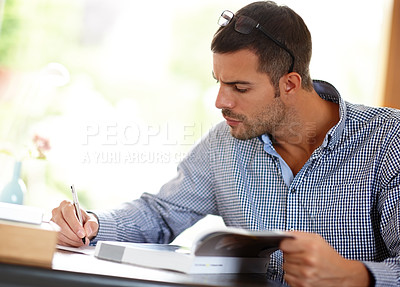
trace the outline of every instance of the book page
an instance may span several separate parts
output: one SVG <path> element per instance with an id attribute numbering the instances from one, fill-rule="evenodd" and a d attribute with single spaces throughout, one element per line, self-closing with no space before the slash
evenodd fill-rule
<path id="1" fill-rule="evenodd" d="M 279 248 L 280 241 L 285 238 L 289 237 L 291 236 L 283 232 L 267 231 L 252 231 L 231 229 L 209 233 L 198 239 L 193 248 L 196 256 L 217 256 L 240 257 L 264 257 L 268 256 Z"/>

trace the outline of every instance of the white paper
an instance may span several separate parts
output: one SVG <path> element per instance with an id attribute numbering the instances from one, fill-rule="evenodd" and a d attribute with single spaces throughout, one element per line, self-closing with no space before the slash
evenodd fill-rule
<path id="1" fill-rule="evenodd" d="M 89 255 L 94 255 L 95 249 L 95 247 L 93 246 L 89 246 L 73 247 L 58 245 L 57 244 L 57 249 L 62 250 L 68 251 L 76 253 L 84 254 Z"/>

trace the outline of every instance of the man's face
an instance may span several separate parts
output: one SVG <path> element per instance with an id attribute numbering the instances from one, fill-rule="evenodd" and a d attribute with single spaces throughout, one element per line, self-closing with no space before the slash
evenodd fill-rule
<path id="1" fill-rule="evenodd" d="M 257 55 L 249 50 L 240 50 L 236 52 L 220 54 L 214 52 L 213 59 L 213 70 L 214 76 L 220 84 L 220 88 L 218 94 L 215 105 L 222 113 L 227 123 L 231 128 L 231 133 L 235 138 L 243 140 L 250 139 L 266 133 L 273 135 L 284 121 L 287 115 L 286 107 L 281 100 L 278 93 L 272 85 L 267 74 L 258 71 L 259 64 Z"/>

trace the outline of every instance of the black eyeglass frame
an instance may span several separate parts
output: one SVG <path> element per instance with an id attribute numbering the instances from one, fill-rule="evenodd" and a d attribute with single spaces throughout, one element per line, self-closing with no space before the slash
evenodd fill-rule
<path id="1" fill-rule="evenodd" d="M 277 45 L 286 51 L 290 56 L 292 60 L 288 73 L 293 72 L 295 60 L 295 58 L 291 50 L 286 47 L 283 43 L 279 41 L 267 32 L 265 28 L 259 23 L 253 19 L 247 16 L 242 15 L 237 17 L 234 29 L 238 32 L 245 35 L 249 34 L 255 28 L 262 32 L 262 33 Z M 227 26 L 235 17 L 234 13 L 229 10 L 224 10 L 221 14 L 218 20 L 218 24 L 222 27 Z M 247 24 L 252 24 L 251 29 L 245 30 L 241 29 L 237 24 L 243 22 L 240 20 L 247 20 Z"/>

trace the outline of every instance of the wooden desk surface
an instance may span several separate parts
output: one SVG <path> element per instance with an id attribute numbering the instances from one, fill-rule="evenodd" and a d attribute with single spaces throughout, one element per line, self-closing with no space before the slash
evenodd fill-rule
<path id="1" fill-rule="evenodd" d="M 202 286 L 206 287 L 215 286 L 239 286 L 253 287 L 264 286 L 262 287 L 282 286 L 266 279 L 263 274 L 230 274 L 190 275 L 177 272 L 168 271 L 145 268 L 126 264 L 122 264 L 98 259 L 93 256 L 62 251 L 57 251 L 53 259 L 53 265 L 52 269 L 48 269 L 14 265 L 8 264 L 0 264 L 0 286 L 59 286 L 78 287 L 85 286 L 141 286 L 145 287 L 152 286 Z"/>

